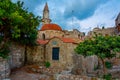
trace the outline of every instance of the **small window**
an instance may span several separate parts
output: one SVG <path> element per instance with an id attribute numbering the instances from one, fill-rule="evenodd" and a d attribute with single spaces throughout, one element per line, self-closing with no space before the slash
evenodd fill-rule
<path id="1" fill-rule="evenodd" d="M 59 60 L 59 48 L 52 48 L 52 60 Z"/>

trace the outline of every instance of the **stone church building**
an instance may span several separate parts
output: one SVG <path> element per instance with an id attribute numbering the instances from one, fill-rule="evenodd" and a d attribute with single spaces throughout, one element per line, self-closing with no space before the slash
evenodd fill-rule
<path id="1" fill-rule="evenodd" d="M 49 61 L 51 63 L 51 67 L 61 67 L 65 68 L 73 65 L 73 59 L 72 59 L 74 52 L 75 54 L 74 50 L 77 45 L 81 42 L 83 41 L 84 35 L 81 31 L 80 33 L 77 29 L 72 30 L 74 31 L 63 30 L 62 27 L 61 27 L 57 24 L 51 23 L 52 20 L 50 19 L 49 14 L 49 9 L 47 3 L 46 3 L 43 11 L 42 26 L 40 30 L 38 30 L 38 37 L 37 41 L 38 45 L 32 49 L 28 49 L 27 59 L 28 63 L 31 62 L 39 64 L 45 61 Z"/>
<path id="2" fill-rule="evenodd" d="M 73 65 L 73 55 L 75 54 L 74 50 L 80 42 L 82 42 L 86 36 L 84 36 L 84 34 L 76 29 L 73 29 L 73 31 L 63 30 L 58 24 L 52 23 L 51 23 L 52 21 L 49 16 L 49 9 L 47 3 L 46 4 L 43 10 L 42 26 L 41 27 L 39 31 L 38 29 L 38 32 L 37 45 L 33 47 L 27 47 L 25 51 L 25 47 L 21 45 L 15 44 L 14 45 L 12 44 L 10 48 L 11 52 L 10 53 L 10 61 L 9 59 L 10 67 L 13 68 L 20 67 L 26 63 L 27 62 L 29 64 L 35 64 L 44 65 L 42 64 L 46 61 L 49 61 L 51 63 L 51 67 L 60 67 L 65 68 L 72 67 Z M 96 28 L 93 30 L 97 33 L 98 31 L 98 33 L 102 32 L 104 36 L 105 35 L 113 35 L 114 32 L 118 31 L 117 35 L 118 34 L 119 35 L 120 30 L 118 29 L 120 26 L 119 27 L 120 21 L 120 13 L 116 19 L 116 27 L 112 28 L 105 29 L 103 30 Z"/>

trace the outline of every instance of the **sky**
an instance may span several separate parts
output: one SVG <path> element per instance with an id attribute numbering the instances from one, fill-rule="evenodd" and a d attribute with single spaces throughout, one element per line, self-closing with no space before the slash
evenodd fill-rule
<path id="1" fill-rule="evenodd" d="M 36 16 L 40 16 L 42 17 L 44 7 L 46 2 L 48 3 L 50 18 L 51 20 L 52 18 L 52 23 L 54 23 L 60 25 L 62 29 L 68 30 L 77 29 L 82 32 L 86 32 L 86 33 L 96 27 L 102 28 L 104 26 L 105 28 L 110 27 L 114 27 L 115 25 L 115 20 L 120 11 L 120 0 L 19 0 L 24 2 L 24 7 L 28 8 L 29 13 L 30 12 L 33 12 Z M 14 2 L 19 1 L 17 0 L 11 0 Z"/>

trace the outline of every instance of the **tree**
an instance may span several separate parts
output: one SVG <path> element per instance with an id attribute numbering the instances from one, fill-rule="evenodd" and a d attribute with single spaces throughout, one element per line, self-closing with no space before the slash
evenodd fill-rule
<path id="1" fill-rule="evenodd" d="M 1 52 L 1 51 L 5 52 L 2 50 L 6 48 L 4 47 L 8 47 L 4 45 L 7 44 L 12 41 L 25 45 L 34 45 L 36 41 L 37 35 L 37 28 L 40 22 L 40 17 L 36 16 L 32 13 L 27 11 L 28 10 L 23 7 L 23 2 L 18 1 L 17 3 L 12 3 L 11 0 L 0 0 L 0 45 L 1 43 L 0 47 L 0 54 L 4 55 Z"/>
<path id="2" fill-rule="evenodd" d="M 101 60 L 103 65 L 103 70 L 105 74 L 106 72 L 106 71 L 104 59 L 107 58 L 109 59 L 115 56 L 116 52 L 119 52 L 120 50 L 120 36 L 105 36 L 107 37 L 103 36 L 99 35 L 101 36 L 97 36 L 90 40 L 86 40 L 78 45 L 75 50 L 78 54 L 80 54 L 86 57 L 87 56 L 95 55 Z"/>

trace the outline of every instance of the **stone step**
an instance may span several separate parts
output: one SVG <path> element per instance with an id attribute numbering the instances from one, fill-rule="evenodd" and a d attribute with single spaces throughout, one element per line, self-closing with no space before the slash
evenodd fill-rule
<path id="1" fill-rule="evenodd" d="M 6 79 L 1 79 L 4 80 L 12 80 L 8 78 L 4 78 Z"/>

